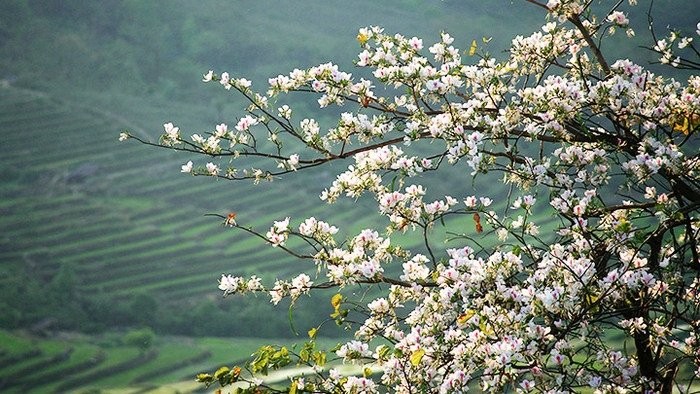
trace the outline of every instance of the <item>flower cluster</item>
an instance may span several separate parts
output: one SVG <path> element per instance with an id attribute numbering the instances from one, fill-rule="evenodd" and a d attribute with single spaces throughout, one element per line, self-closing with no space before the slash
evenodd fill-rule
<path id="1" fill-rule="evenodd" d="M 270 229 L 266 234 L 267 239 L 273 247 L 279 246 L 283 246 L 287 240 L 289 236 L 289 226 L 290 218 L 288 217 L 281 221 L 275 221 L 273 225 Z"/>
<path id="2" fill-rule="evenodd" d="M 299 226 L 299 233 L 304 236 L 312 238 L 325 245 L 331 246 L 335 245 L 335 241 L 333 237 L 338 231 L 338 228 L 323 221 L 320 221 L 313 217 L 310 217 L 301 224 Z"/>
<path id="3" fill-rule="evenodd" d="M 313 282 L 307 274 L 303 273 L 297 276 L 290 281 L 276 280 L 274 286 L 269 290 L 270 300 L 274 305 L 276 305 L 285 298 L 288 297 L 294 302 L 303 294 L 308 294 L 312 288 Z"/>
<path id="4" fill-rule="evenodd" d="M 254 275 L 247 279 L 240 277 L 236 277 L 229 275 L 222 275 L 219 284 L 219 289 L 226 295 L 240 293 L 263 291 L 263 286 L 260 278 Z"/>
<path id="5" fill-rule="evenodd" d="M 161 145 L 231 160 L 253 155 L 274 164 L 240 171 L 211 162 L 199 168 L 188 160 L 181 172 L 259 181 L 335 160 L 353 160 L 319 196 L 326 202 L 372 194 L 379 214 L 390 223 L 383 232 L 369 227 L 343 240 L 338 228 L 311 216 L 292 230 L 289 217 L 275 222 L 264 235 L 248 230 L 291 255 L 315 261 L 316 277 L 303 272 L 265 288 L 257 277 L 222 275 L 218 288 L 226 294 L 266 291 L 274 305 L 287 297 L 293 301 L 317 288 L 376 287 L 378 293 L 364 292 L 352 301 L 353 311 L 343 309 L 340 293 L 331 300 L 334 321 L 354 331 L 353 339 L 336 347 L 337 358 L 363 366 L 363 376 L 343 376 L 336 368 L 324 373 L 322 362 L 303 355 L 317 375 L 293 378 L 295 390 L 358 393 L 463 392 L 478 386 L 485 391 L 560 393 L 583 389 L 598 393 L 668 392 L 690 381 L 686 371 L 700 371 L 700 280 L 698 276 L 700 245 L 698 128 L 700 124 L 700 76 L 694 75 L 682 81 L 657 75 L 625 58 L 610 62 L 601 43 L 618 27 L 630 31 L 630 15 L 620 2 L 600 18 L 589 3 L 579 0 L 548 0 L 546 5 L 550 18 L 536 33 L 513 39 L 506 59 L 499 61 L 473 45 L 468 51 L 459 50 L 455 38 L 444 31 L 432 46 L 417 37 L 387 34 L 379 27 L 361 28 L 357 37 L 361 49 L 355 65 L 368 69 L 373 80 L 358 79 L 331 62 L 269 78 L 266 95 L 254 92 L 249 80 L 211 71 L 202 78 L 242 94 L 251 104 L 232 129 L 222 122 L 212 131 L 182 139 L 178 127 L 166 122 Z M 304 92 L 317 96 L 319 106 L 346 105 L 333 127 L 324 129 L 316 118 L 292 119 L 293 106 L 276 102 L 276 111 L 267 107 L 288 92 Z M 693 50 L 693 38 L 676 33 L 654 44 L 663 62 L 689 68 L 698 62 L 672 58 L 675 50 Z M 436 198 L 428 194 L 427 176 L 449 164 L 456 172 L 429 185 L 450 187 Z M 484 190 L 465 191 L 469 183 L 461 174 Z M 303 239 L 301 248 L 289 241 L 290 236 Z M 381 368 L 381 376 L 370 377 L 374 366 Z"/>
<path id="6" fill-rule="evenodd" d="M 392 246 L 389 238 L 380 237 L 378 232 L 370 229 L 364 229 L 358 235 L 351 239 L 347 248 L 334 248 L 327 252 L 323 250 L 315 256 L 318 265 L 327 267 L 326 277 L 332 282 L 342 285 L 368 280 L 377 280 L 381 278 L 384 271 L 382 264 L 392 261 L 392 255 L 398 252 Z"/>
<path id="7" fill-rule="evenodd" d="M 657 41 L 653 48 L 660 56 L 659 61 L 664 64 L 668 64 L 678 68 L 686 68 L 689 66 L 687 57 L 678 54 L 685 51 L 697 51 L 693 44 L 694 38 L 692 34 L 685 34 L 679 31 L 670 31 L 667 37 L 664 38 Z M 695 32 L 695 36 L 700 36 L 700 22 L 698 22 Z"/>
<path id="8" fill-rule="evenodd" d="M 638 154 L 632 159 L 624 163 L 622 167 L 625 170 L 631 172 L 637 179 L 644 179 L 651 175 L 663 170 L 675 173 L 681 170 L 681 162 L 682 154 L 674 144 L 664 144 L 649 137 L 641 143 L 638 149 Z"/>

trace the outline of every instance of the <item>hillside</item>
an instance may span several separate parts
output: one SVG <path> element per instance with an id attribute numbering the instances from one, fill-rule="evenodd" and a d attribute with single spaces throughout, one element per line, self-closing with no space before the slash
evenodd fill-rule
<path id="1" fill-rule="evenodd" d="M 120 356 L 111 356 L 92 341 L 101 335 L 120 335 L 133 328 L 150 327 L 159 336 L 293 338 L 285 304 L 273 309 L 265 297 L 222 299 L 216 287 L 221 273 L 257 274 L 271 280 L 296 270 L 297 261 L 241 232 L 222 226 L 218 219 L 205 214 L 238 213 L 239 222 L 263 231 L 274 221 L 291 215 L 294 222 L 311 215 L 334 222 L 349 236 L 365 226 L 384 226 L 369 221 L 375 207 L 368 200 L 343 201 L 333 206 L 320 205 L 315 197 L 333 178 L 333 169 L 300 173 L 286 179 L 258 185 L 193 178 L 178 171 L 189 156 L 116 141 L 120 131 L 128 130 L 155 142 L 165 122 L 175 122 L 187 133 L 202 132 L 221 122 L 234 123 L 242 114 L 240 100 L 199 82 L 208 69 L 227 70 L 256 81 L 255 87 L 263 87 L 267 78 L 293 69 L 333 60 L 352 71 L 357 49 L 355 38 L 358 27 L 381 24 L 389 31 L 422 36 L 428 43 L 446 29 L 464 49 L 474 38 L 494 37 L 487 49 L 499 57 L 515 34 L 529 34 L 545 21 L 540 11 L 522 2 L 438 1 L 341 2 L 311 0 L 299 5 L 267 1 L 118 1 L 86 3 L 55 0 L 7 0 L 0 3 L 0 209 L 0 311 L 0 329 L 23 330 L 40 345 L 0 341 L 0 377 L 14 377 L 62 356 L 73 363 L 45 373 L 54 379 L 62 368 L 96 370 L 126 360 L 143 360 L 142 374 L 170 364 L 153 356 L 147 365 L 136 349 L 120 350 Z M 495 194 L 494 182 L 472 183 L 463 168 L 452 168 L 434 183 L 439 193 L 463 194 L 474 186 L 483 194 Z M 320 322 L 331 312 L 326 299 L 301 300 L 292 317 L 300 333 L 307 328 L 298 322 Z M 696 15 L 677 12 L 692 2 L 655 1 L 659 27 L 671 20 L 683 26 L 694 26 Z M 318 113 L 314 100 L 299 100 L 300 109 L 332 126 L 334 117 Z M 127 377 L 116 376 L 104 386 L 115 387 L 138 380 L 138 370 Z M 194 361 L 158 383 L 195 374 Z M 187 349 L 187 359 L 223 345 L 219 342 Z M 648 42 L 649 35 L 638 25 L 637 44 Z M 624 56 L 637 47 L 604 48 Z M 94 337 L 61 337 L 66 331 L 88 333 Z M 22 365 L 10 367 L 19 353 L 26 357 Z M 406 238 L 405 246 L 418 248 L 418 239 Z M 200 363 L 205 369 L 221 360 L 212 358 Z M 343 336 L 342 330 L 328 330 L 324 335 Z M 502 211 L 505 199 L 495 204 Z"/>
<path id="2" fill-rule="evenodd" d="M 56 329 L 100 330 L 104 325 L 154 324 L 148 322 L 159 310 L 137 312 L 143 305 L 162 310 L 168 327 L 178 315 L 165 311 L 174 306 L 183 307 L 217 297 L 216 282 L 220 273 L 229 271 L 234 265 L 246 273 L 268 272 L 270 276 L 279 274 L 290 259 L 273 249 L 261 248 L 260 242 L 221 226 L 217 219 L 203 216 L 207 212 L 224 213 L 235 209 L 241 212 L 241 219 L 255 227 L 263 228 L 278 218 L 286 201 L 296 207 L 290 214 L 314 213 L 313 201 L 307 197 L 317 194 L 307 182 L 294 182 L 282 193 L 274 186 L 232 185 L 207 179 L 192 179 L 177 172 L 181 159 L 169 152 L 155 151 L 136 144 L 120 145 L 112 132 L 126 126 L 114 121 L 115 115 L 62 102 L 32 91 L 4 88 L 0 92 L 0 128 L 8 134 L 0 150 L 3 163 L 2 214 L 0 221 L 5 230 L 0 241 L 0 257 L 7 268 L 0 283 L 6 294 L 5 305 L 20 305 L 22 300 L 35 307 L 18 310 L 19 316 L 5 315 L 5 327 L 24 326 L 54 317 Z M 240 319 L 246 313 L 240 308 L 231 310 Z"/>
<path id="3" fill-rule="evenodd" d="M 199 84 L 202 70 L 223 66 L 258 79 L 299 66 L 337 58 L 349 68 L 355 56 L 357 27 L 381 23 L 392 29 L 435 37 L 440 30 L 451 29 L 463 40 L 484 35 L 498 15 L 496 10 L 478 4 L 473 10 L 472 23 L 466 26 L 454 11 L 463 9 L 455 3 L 421 5 L 411 2 L 383 3 L 363 2 L 361 7 L 343 11 L 319 1 L 307 3 L 314 15 L 283 7 L 273 8 L 242 3 L 227 9 L 226 2 L 210 1 L 197 8 L 184 1 L 177 7 L 158 7 L 158 3 L 122 2 L 80 6 L 71 3 L 8 1 L 0 4 L 0 13 L 14 17 L 1 19 L 0 75 L 5 77 L 0 96 L 0 130 L 6 142 L 0 147 L 2 166 L 2 206 L 0 256 L 8 268 L 0 282 L 5 295 L 0 301 L 13 312 L 3 316 L 2 327 L 12 328 L 51 322 L 50 328 L 100 331 L 107 327 L 147 324 L 157 330 L 179 334 L 254 334 L 264 336 L 290 335 L 287 321 L 261 331 L 236 322 L 258 315 L 267 301 L 261 298 L 243 302 L 219 301 L 215 283 L 222 272 L 263 273 L 271 279 L 284 274 L 290 258 L 242 234 L 231 231 L 206 214 L 236 211 L 243 222 L 260 230 L 288 215 L 298 218 L 315 215 L 332 221 L 351 234 L 365 225 L 366 209 L 349 200 L 330 208 L 316 203 L 315 197 L 332 179 L 332 171 L 309 172 L 278 182 L 258 186 L 187 177 L 178 171 L 186 156 L 116 141 L 117 134 L 124 128 L 155 141 L 166 121 L 176 122 L 186 133 L 207 130 L 220 121 L 234 122 L 239 115 L 237 99 Z M 241 22 L 233 25 L 222 23 L 222 9 Z M 19 300 L 29 300 L 30 308 L 17 308 Z M 279 23 L 282 14 L 293 16 L 289 23 Z M 332 126 L 333 119 L 326 116 L 320 120 Z M 300 102 L 313 114 L 313 105 Z M 496 38 L 504 46 L 507 35 Z M 511 29 L 526 24 L 522 18 Z M 191 324 L 206 319 L 210 324 Z M 542 17 L 533 11 L 534 22 Z"/>

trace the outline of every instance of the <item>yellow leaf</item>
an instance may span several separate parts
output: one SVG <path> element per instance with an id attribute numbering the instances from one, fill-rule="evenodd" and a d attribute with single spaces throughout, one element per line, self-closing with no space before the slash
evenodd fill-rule
<path id="1" fill-rule="evenodd" d="M 418 366 L 420 363 L 425 354 L 425 350 L 421 349 L 419 349 L 412 353 L 410 357 L 410 361 L 411 365 L 416 366 Z"/>
<path id="2" fill-rule="evenodd" d="M 463 325 L 477 313 L 473 310 L 469 309 L 464 313 L 457 318 L 457 322 L 459 325 Z"/>
<path id="3" fill-rule="evenodd" d="M 196 375 L 196 380 L 200 382 L 205 382 L 213 380 L 213 376 L 207 373 L 201 373 Z"/>
<path id="4" fill-rule="evenodd" d="M 686 112 L 682 112 L 677 114 L 676 120 L 673 123 L 673 131 L 680 132 L 687 135 L 693 130 L 700 124 L 700 115 L 693 113 L 689 114 Z"/>
<path id="5" fill-rule="evenodd" d="M 599 295 L 592 295 L 588 294 L 590 295 L 586 295 L 586 297 L 588 301 L 590 304 L 594 303 L 599 299 Z"/>
<path id="6" fill-rule="evenodd" d="M 469 56 L 473 56 L 476 52 L 477 48 L 477 41 L 475 40 L 473 40 L 469 49 L 469 53 L 468 51 Z"/>
<path id="7" fill-rule="evenodd" d="M 331 298 L 331 304 L 336 311 L 337 311 L 343 298 L 343 297 L 340 293 L 336 294 Z"/>
<path id="8" fill-rule="evenodd" d="M 677 131 L 682 133 L 686 135 L 688 135 L 690 130 L 690 123 L 687 117 L 684 117 L 681 122 L 676 123 L 673 128 L 674 131 Z"/>

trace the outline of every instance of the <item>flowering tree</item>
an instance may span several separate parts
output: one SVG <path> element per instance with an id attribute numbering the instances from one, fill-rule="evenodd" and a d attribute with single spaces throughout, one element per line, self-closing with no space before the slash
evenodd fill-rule
<path id="1" fill-rule="evenodd" d="M 598 16 L 588 1 L 572 0 L 528 1 L 546 11 L 549 22 L 532 35 L 515 37 L 506 58 L 500 61 L 486 54 L 475 40 L 464 53 L 455 47 L 451 35 L 442 32 L 440 41 L 426 48 L 421 39 L 388 34 L 378 27 L 362 28 L 357 37 L 362 48 L 356 66 L 372 71 L 360 79 L 330 63 L 270 78 L 267 93 L 255 92 L 247 79 L 209 71 L 203 79 L 244 96 L 251 105 L 233 127 L 221 123 L 210 133 L 183 138 L 178 127 L 168 122 L 159 144 L 123 132 L 121 138 L 222 159 L 182 165 L 182 172 L 234 180 L 265 180 L 346 158 L 353 161 L 319 196 L 326 203 L 371 193 L 387 226 L 385 230 L 369 229 L 341 238 L 339 227 L 313 217 L 275 221 L 266 233 L 247 227 L 234 213 L 220 217 L 226 225 L 248 233 L 304 261 L 315 271 L 265 284 L 257 277 L 221 276 L 219 288 L 225 295 L 266 292 L 274 304 L 324 288 L 377 287 L 371 302 L 337 294 L 331 298 L 332 318 L 353 328 L 354 339 L 327 353 L 315 347 L 316 328 L 309 331 L 310 341 L 300 349 L 267 346 L 260 349 L 246 367 L 255 375 L 296 362 L 312 367 L 282 388 L 271 387 L 237 367 L 197 376 L 205 384 L 247 382 L 244 392 L 337 393 L 454 393 L 476 388 L 494 392 L 700 392 L 700 200 L 700 75 L 691 75 L 685 82 L 658 75 L 629 60 L 610 60 L 600 44 L 621 29 L 633 36 L 622 0 Z M 474 178 L 502 179 L 507 196 L 474 195 L 465 187 L 440 187 L 451 192 L 430 200 L 428 188 L 417 180 L 452 165 Z M 697 32 L 674 32 L 653 44 L 661 63 L 697 71 L 700 57 L 692 42 Z M 332 128 L 322 129 L 317 119 L 297 117 L 282 98 L 290 91 L 317 95 L 320 107 L 341 106 L 345 110 Z M 394 238 L 417 233 L 424 242 L 420 250 L 406 250 Z M 460 229 L 449 249 L 440 249 L 446 239 L 435 235 L 438 226 Z M 359 365 L 354 374 L 343 375 L 331 358 Z M 233 165 L 254 157 L 259 166 L 250 169 Z M 493 200 L 506 201 L 506 209 L 496 213 Z M 292 246 L 291 238 L 302 240 L 304 247 Z M 555 230 L 541 234 L 544 223 Z"/>

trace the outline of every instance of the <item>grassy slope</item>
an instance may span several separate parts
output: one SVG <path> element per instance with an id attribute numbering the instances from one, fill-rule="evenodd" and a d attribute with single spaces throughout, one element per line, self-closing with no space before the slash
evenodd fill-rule
<path id="1" fill-rule="evenodd" d="M 167 337 L 159 338 L 146 353 L 153 356 L 145 357 L 138 349 L 120 344 L 113 334 L 102 336 L 68 335 L 53 339 L 42 339 L 0 329 L 0 366 L 0 389 L 7 393 L 40 393 L 73 391 L 86 393 L 96 389 L 108 391 L 117 390 L 160 392 L 172 392 L 185 389 L 186 393 L 202 387 L 192 383 L 194 374 L 224 365 L 240 364 L 261 345 L 258 338 L 199 338 Z M 40 354 L 20 362 L 15 362 L 5 366 L 16 356 L 27 353 L 28 350 L 37 350 Z M 332 347 L 336 341 L 319 339 L 321 345 Z M 32 378 L 22 377 L 31 372 Z M 272 342 L 285 343 L 289 341 L 278 340 Z"/>

